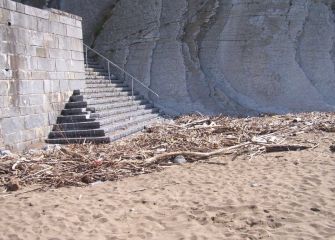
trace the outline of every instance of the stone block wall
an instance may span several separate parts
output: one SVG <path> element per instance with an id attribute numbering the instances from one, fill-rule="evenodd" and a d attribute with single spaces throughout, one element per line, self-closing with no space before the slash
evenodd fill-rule
<path id="1" fill-rule="evenodd" d="M 42 142 L 47 136 L 58 115 L 74 89 L 83 89 L 85 76 L 82 33 L 82 25 L 80 17 L 55 10 L 42 10 L 7 0 L 0 0 L 0 148 L 16 150 L 22 150 L 28 146 Z"/>

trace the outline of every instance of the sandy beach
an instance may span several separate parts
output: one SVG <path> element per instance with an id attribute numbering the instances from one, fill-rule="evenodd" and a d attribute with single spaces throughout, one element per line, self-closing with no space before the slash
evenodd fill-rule
<path id="1" fill-rule="evenodd" d="M 52 240 L 77 239 L 121 239 L 191 239 L 331 239 L 335 239 L 335 164 L 334 155 L 329 149 L 334 135 L 305 134 L 302 138 L 320 142 L 316 148 L 298 152 L 285 152 L 264 154 L 248 160 L 243 156 L 235 158 L 230 156 L 213 158 L 206 161 L 168 167 L 160 172 L 128 178 L 121 181 L 104 183 L 84 188 L 63 188 L 40 192 L 17 193 L 0 197 L 0 240 L 23 239 L 27 240 L 44 239 Z"/>

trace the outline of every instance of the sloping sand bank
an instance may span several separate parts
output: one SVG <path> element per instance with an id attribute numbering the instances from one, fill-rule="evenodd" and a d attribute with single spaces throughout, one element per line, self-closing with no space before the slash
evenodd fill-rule
<path id="1" fill-rule="evenodd" d="M 169 167 L 161 172 L 129 178 L 116 182 L 106 183 L 85 188 L 65 188 L 43 192 L 31 192 L 18 195 L 0 196 L 0 240 L 23 239 L 27 240 L 44 239 L 62 240 L 69 239 L 180 239 L 335 239 L 335 156 L 329 149 L 335 134 L 326 133 L 324 134 L 304 134 L 301 138 L 321 144 L 316 148 L 303 151 L 265 154 L 249 160 L 242 156 L 235 158 L 230 157 L 215 158 L 208 161 Z"/>

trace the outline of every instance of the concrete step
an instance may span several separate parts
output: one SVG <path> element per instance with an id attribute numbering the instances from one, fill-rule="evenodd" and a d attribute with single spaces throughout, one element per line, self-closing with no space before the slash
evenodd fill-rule
<path id="1" fill-rule="evenodd" d="M 131 91 L 112 91 L 114 92 L 99 93 L 89 94 L 85 96 L 85 98 L 86 100 L 100 98 L 105 98 L 119 96 L 130 96 L 132 95 Z M 134 92 L 134 96 L 139 94 L 138 93 L 138 92 Z"/>
<path id="2" fill-rule="evenodd" d="M 130 101 L 124 102 L 118 102 L 110 104 L 102 104 L 94 106 L 96 110 L 97 114 L 100 111 L 107 110 L 116 109 L 129 106 L 138 106 L 144 104 L 148 104 L 148 101 L 143 99 L 143 100 Z"/>
<path id="3" fill-rule="evenodd" d="M 88 76 L 107 76 L 107 77 L 109 76 L 108 72 L 104 72 L 90 71 L 86 71 L 85 75 Z M 111 79 L 116 79 L 117 77 L 115 75 L 111 74 L 110 75 Z"/>
<path id="4" fill-rule="evenodd" d="M 111 83 L 107 83 L 103 84 L 86 84 L 86 88 L 117 88 L 128 87 L 128 85 L 124 83 L 115 83 L 117 84 Z"/>
<path id="5" fill-rule="evenodd" d="M 75 95 L 71 96 L 69 101 L 72 102 L 83 102 L 84 100 L 84 99 L 83 95 Z"/>
<path id="6" fill-rule="evenodd" d="M 107 104 L 119 102 L 123 102 L 137 100 L 143 99 L 143 96 L 136 95 L 138 96 L 116 96 L 103 98 L 99 98 L 87 99 L 87 102 L 89 106 L 104 104 Z"/>
<path id="7" fill-rule="evenodd" d="M 153 118 L 153 119 L 133 125 L 131 125 L 123 129 L 115 131 L 115 132 L 109 134 L 108 136 L 109 136 L 111 141 L 115 141 L 130 135 L 141 131 L 146 127 L 151 125 L 155 123 L 158 118 Z"/>
<path id="8" fill-rule="evenodd" d="M 85 88 L 83 92 L 82 90 L 82 94 L 86 97 L 91 94 L 107 93 L 114 92 L 118 92 L 131 91 L 131 87 L 130 89 L 127 85 L 127 87 L 109 88 L 111 89 L 101 88 Z"/>
<path id="9" fill-rule="evenodd" d="M 91 129 L 89 130 L 78 130 L 60 131 L 54 131 L 49 134 L 49 139 L 66 138 L 75 138 L 92 137 L 104 137 L 105 135 L 105 133 L 103 129 L 95 129 L 91 130 Z"/>
<path id="10" fill-rule="evenodd" d="M 83 101 L 84 102 L 69 102 L 65 104 L 65 109 L 80 108 L 86 108 L 87 106 L 87 102 Z"/>
<path id="11" fill-rule="evenodd" d="M 68 115 L 66 116 L 61 116 L 57 117 L 57 124 L 66 123 L 85 122 L 95 121 L 95 119 L 91 118 L 90 119 L 90 115 Z"/>
<path id="12" fill-rule="evenodd" d="M 100 123 L 95 121 L 93 122 L 81 122 L 71 123 L 55 124 L 53 127 L 53 131 L 59 131 L 76 130 L 84 130 L 95 129 L 99 129 L 101 125 L 100 124 Z"/>
<path id="13" fill-rule="evenodd" d="M 93 59 L 88 59 L 86 62 L 86 58 L 84 62 L 84 63 L 90 65 L 100 65 L 100 63 Z"/>
<path id="14" fill-rule="evenodd" d="M 110 80 L 117 80 L 119 79 L 115 76 L 113 77 L 112 75 L 110 79 L 109 76 L 105 76 L 93 75 L 84 75 L 86 76 L 85 78 L 86 80 L 95 79 Z"/>
<path id="15" fill-rule="evenodd" d="M 86 72 L 85 75 L 88 76 L 109 76 L 108 73 L 109 72 Z M 112 77 L 116 78 L 116 76 L 111 74 L 111 79 Z"/>
<path id="16" fill-rule="evenodd" d="M 71 109 L 66 109 L 62 110 L 61 115 L 65 115 L 63 116 L 70 115 L 85 115 L 89 114 L 86 110 L 86 108 L 73 108 Z"/>
<path id="17" fill-rule="evenodd" d="M 109 112 L 105 112 L 103 115 L 99 113 L 95 114 L 95 117 L 100 119 L 102 124 L 106 124 L 115 123 L 122 121 L 126 121 L 129 120 L 134 119 L 140 116 L 145 116 L 143 115 L 158 113 L 158 110 L 156 109 L 141 109 L 134 111 L 130 111 L 122 113 L 116 114 L 109 114 Z"/>
<path id="18" fill-rule="evenodd" d="M 137 124 L 141 124 L 153 119 L 159 117 L 159 114 L 145 114 L 147 115 L 143 115 L 136 117 L 135 117 L 132 119 L 120 122 L 111 122 L 107 119 L 109 118 L 104 119 L 100 119 L 100 122 L 102 127 L 105 131 L 106 135 L 110 135 L 113 132 L 120 130 L 125 130 L 129 127 Z"/>
<path id="19" fill-rule="evenodd" d="M 75 144 L 92 143 L 99 144 L 110 143 L 110 138 L 108 137 L 88 137 L 86 138 L 68 138 L 52 139 L 48 139 L 47 138 L 46 143 L 51 144 Z"/>
<path id="20" fill-rule="evenodd" d="M 141 105 L 132 105 L 109 110 L 98 111 L 98 113 L 96 113 L 99 118 L 104 118 L 110 116 L 126 113 L 131 112 L 135 112 L 133 111 L 148 109 L 146 110 L 153 109 L 153 108 L 152 104 L 148 104 L 144 105 L 145 104 Z"/>
<path id="21" fill-rule="evenodd" d="M 105 69 L 101 66 L 96 66 L 98 67 L 85 67 L 85 71 L 88 72 L 107 72 L 109 71 Z"/>
<path id="22" fill-rule="evenodd" d="M 86 79 L 85 82 L 87 84 L 106 84 L 111 83 L 116 84 L 120 84 L 125 83 L 121 80 L 117 79 L 110 79 L 112 80 L 106 79 Z"/>

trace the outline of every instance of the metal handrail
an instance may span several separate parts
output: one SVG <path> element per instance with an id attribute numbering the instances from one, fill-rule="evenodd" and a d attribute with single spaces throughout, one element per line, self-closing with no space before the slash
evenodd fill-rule
<path id="1" fill-rule="evenodd" d="M 116 64 L 114 63 L 106 57 L 101 54 L 87 45 L 85 44 L 83 44 L 85 48 L 85 58 L 87 66 L 88 66 L 88 50 L 92 51 L 93 52 L 102 58 L 107 61 L 108 65 L 108 70 L 109 80 L 110 78 L 110 64 L 118 69 L 124 74 L 131 78 L 132 82 L 132 98 L 134 95 L 134 80 L 140 84 L 146 89 L 155 95 L 159 98 L 159 95 L 154 91 L 145 85 L 139 80 Z"/>

